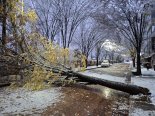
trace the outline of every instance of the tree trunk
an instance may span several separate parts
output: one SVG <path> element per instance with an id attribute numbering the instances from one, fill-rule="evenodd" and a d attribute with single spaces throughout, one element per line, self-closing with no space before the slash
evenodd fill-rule
<path id="1" fill-rule="evenodd" d="M 13 36 L 15 40 L 15 50 L 18 54 L 19 49 L 18 51 L 18 41 L 17 32 L 17 28 L 14 22 L 12 20 L 13 32 Z"/>
<path id="2" fill-rule="evenodd" d="M 99 57 L 97 55 L 96 60 L 96 66 L 100 65 L 99 64 Z"/>
<path id="3" fill-rule="evenodd" d="M 137 50 L 137 73 L 136 71 L 137 75 L 141 75 L 141 63 L 140 50 Z"/>
<path id="4" fill-rule="evenodd" d="M 6 16 L 7 18 L 6 14 L 7 16 L 6 11 L 6 0 L 3 0 L 3 12 L 2 25 L 2 45 L 5 46 L 6 44 Z"/>
<path id="5" fill-rule="evenodd" d="M 133 66 L 134 68 L 135 66 L 135 58 L 132 58 Z"/>
<path id="6" fill-rule="evenodd" d="M 86 65 L 86 69 L 88 66 L 88 58 L 85 59 Z"/>
<path id="7" fill-rule="evenodd" d="M 79 79 L 79 81 L 83 82 L 87 82 L 93 84 L 97 84 L 108 87 L 114 89 L 129 93 L 132 95 L 140 94 L 140 93 L 145 95 L 149 95 L 151 94 L 147 88 L 141 87 L 136 85 L 126 84 L 124 83 L 111 81 L 100 78 L 95 77 L 91 76 L 89 76 L 76 72 L 73 71 L 69 68 L 65 68 L 68 70 L 62 70 L 58 68 L 44 67 L 47 69 L 45 70 L 52 71 L 54 73 L 58 73 L 62 75 L 63 76 L 68 76 L 65 78 L 74 77 L 78 77 Z"/>
<path id="8" fill-rule="evenodd" d="M 112 64 L 114 64 L 114 54 L 113 50 L 111 56 Z"/>
<path id="9" fill-rule="evenodd" d="M 134 95 L 140 94 L 149 95 L 150 93 L 148 89 L 146 88 L 135 85 L 126 84 L 124 83 L 111 81 L 103 79 L 90 76 L 84 75 L 80 73 L 71 71 L 72 72 L 62 72 L 62 75 L 73 76 L 78 77 L 81 81 L 86 82 L 88 82 L 92 84 L 97 84 L 108 87 L 113 89 L 118 90 L 129 93 L 129 94 Z"/>

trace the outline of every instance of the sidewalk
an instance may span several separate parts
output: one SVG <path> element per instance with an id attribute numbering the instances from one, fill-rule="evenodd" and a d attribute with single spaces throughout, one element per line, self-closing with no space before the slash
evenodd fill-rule
<path id="1" fill-rule="evenodd" d="M 89 66 L 85 69 L 88 70 L 98 68 L 100 68 L 102 66 L 100 65 L 96 66 Z"/>

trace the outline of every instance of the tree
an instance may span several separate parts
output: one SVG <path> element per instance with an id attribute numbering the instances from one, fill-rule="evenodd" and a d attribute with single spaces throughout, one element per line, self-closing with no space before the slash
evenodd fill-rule
<path id="1" fill-rule="evenodd" d="M 102 50 L 102 41 L 98 41 L 100 42 L 97 42 L 95 46 L 96 56 L 96 66 L 100 65 L 99 64 L 99 60 Z"/>
<path id="2" fill-rule="evenodd" d="M 10 43 L 9 47 L 13 46 L 13 47 L 16 51 L 16 52 L 20 54 L 21 53 L 23 53 L 27 51 L 28 49 L 26 43 L 27 45 L 26 40 L 26 34 L 27 34 L 31 31 L 30 26 L 31 28 L 34 22 L 35 22 L 37 18 L 36 14 L 34 10 L 30 10 L 30 9 L 26 11 L 24 11 L 24 1 L 22 0 L 23 1 L 14 0 L 10 0 L 12 1 L 8 3 L 9 14 L 8 12 L 7 17 L 8 15 L 7 20 L 7 24 L 8 38 L 7 36 L 8 40 L 9 45 Z M 28 29 L 29 31 L 29 32 L 27 31 Z"/>
<path id="3" fill-rule="evenodd" d="M 74 41 L 74 42 L 78 47 L 82 53 L 82 54 L 86 56 L 86 65 L 87 67 L 87 63 L 88 57 L 93 49 L 94 49 L 96 45 L 101 39 L 101 35 L 98 30 L 99 29 L 97 29 L 92 25 L 90 23 L 89 28 L 87 25 L 86 27 L 86 22 L 84 22 L 80 25 L 80 29 L 78 35 L 77 33 L 77 37 Z"/>
<path id="4" fill-rule="evenodd" d="M 105 15 L 104 16 L 103 20 L 105 21 L 105 20 L 109 22 L 108 24 L 112 25 L 114 28 L 118 29 L 125 38 L 126 39 L 131 43 L 136 51 L 137 61 L 137 75 L 141 75 L 141 67 L 140 54 L 143 43 L 145 39 L 145 36 L 147 28 L 147 16 L 148 18 L 147 11 L 149 6 L 149 1 L 141 0 L 128 0 L 124 1 L 120 0 L 111 0 L 107 6 L 107 11 L 110 13 Z M 105 24 L 106 23 L 102 21 L 102 23 L 103 23 Z M 106 15 L 106 19 L 105 17 Z"/>
<path id="5" fill-rule="evenodd" d="M 60 32 L 61 37 L 62 41 L 63 48 L 66 49 L 64 48 L 69 48 L 70 45 L 73 39 L 73 37 L 80 23 L 89 17 L 92 9 L 90 9 L 90 7 L 92 4 L 92 2 L 88 2 L 87 0 L 77 0 L 79 1 L 75 0 L 54 0 L 53 3 L 56 13 L 54 14 L 57 14 L 56 17 L 57 20 L 59 20 Z"/>
<path id="6" fill-rule="evenodd" d="M 130 55 L 132 59 L 133 65 L 133 67 L 135 67 L 136 55 L 136 51 L 134 47 L 129 49 Z"/>
<path id="7" fill-rule="evenodd" d="M 2 43 L 3 47 L 6 47 L 6 45 L 9 41 L 9 35 L 12 30 L 14 30 L 13 28 L 15 28 L 15 26 L 14 24 L 12 28 L 11 26 L 9 25 L 13 22 L 11 21 L 15 22 L 16 19 L 22 19 L 21 14 L 22 2 L 17 0 L 1 0 L 0 3 L 1 18 L 2 26 Z M 7 34 L 8 32 L 8 36 Z M 16 39 L 15 37 L 14 39 Z"/>
<path id="8" fill-rule="evenodd" d="M 105 41 L 102 45 L 102 46 L 105 50 L 109 52 L 109 57 L 112 61 L 113 64 L 114 62 L 114 58 L 116 54 L 121 54 L 121 52 L 122 52 L 124 48 L 121 46 L 117 44 L 111 40 L 107 40 L 109 39 L 105 40 Z"/>
<path id="9" fill-rule="evenodd" d="M 6 24 L 7 18 L 7 1 L 5 0 L 1 0 L 0 3 L 1 11 L 2 11 L 1 15 L 2 19 L 2 45 L 5 46 L 6 44 L 6 28 L 7 22 Z"/>
<path id="10" fill-rule="evenodd" d="M 35 11 L 38 17 L 37 24 L 36 26 L 38 31 L 44 36 L 49 39 L 51 40 L 52 43 L 53 41 L 54 40 L 56 35 L 58 34 L 60 26 L 59 24 L 59 20 L 57 19 L 58 11 L 56 11 L 56 9 L 53 4 L 53 1 L 47 0 L 39 0 L 37 1 L 31 0 L 32 5 L 31 3 L 30 6 L 30 7 L 34 9 L 35 9 Z"/>

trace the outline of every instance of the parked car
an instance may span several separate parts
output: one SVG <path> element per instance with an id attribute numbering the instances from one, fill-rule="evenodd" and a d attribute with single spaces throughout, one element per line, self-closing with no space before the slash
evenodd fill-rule
<path id="1" fill-rule="evenodd" d="M 132 62 L 131 60 L 124 60 L 124 63 L 129 64 L 133 63 Z"/>
<path id="2" fill-rule="evenodd" d="M 103 60 L 102 64 L 101 62 L 101 67 L 109 67 L 110 65 L 110 64 L 109 60 Z"/>

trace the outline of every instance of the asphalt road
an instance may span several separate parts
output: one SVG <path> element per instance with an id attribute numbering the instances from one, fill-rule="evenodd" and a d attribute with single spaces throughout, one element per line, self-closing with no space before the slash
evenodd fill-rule
<path id="1" fill-rule="evenodd" d="M 109 75 L 121 77 L 125 77 L 126 74 L 124 74 L 130 71 L 129 68 L 130 65 L 129 64 L 121 63 L 116 63 L 114 64 L 113 64 L 109 67 L 103 67 L 90 70 L 92 72 L 100 74 L 109 74 Z"/>

